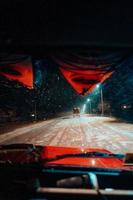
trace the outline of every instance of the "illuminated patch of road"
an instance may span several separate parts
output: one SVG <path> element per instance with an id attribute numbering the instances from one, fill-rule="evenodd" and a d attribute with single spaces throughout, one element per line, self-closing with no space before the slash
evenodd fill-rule
<path id="1" fill-rule="evenodd" d="M 18 129 L 7 134 L 3 134 L 0 138 L 0 143 L 6 144 L 13 143 L 30 143 L 42 145 L 67 146 L 74 146 L 74 147 L 78 146 L 82 149 L 89 147 L 106 149 L 111 151 L 115 153 L 124 153 L 133 151 L 133 124 L 129 124 L 122 122 L 118 121 L 115 119 L 107 117 L 100 117 L 96 116 L 82 115 L 79 119 L 79 117 L 72 118 L 71 116 L 63 118 L 60 117 L 50 121 L 46 121 L 22 128 Z"/>

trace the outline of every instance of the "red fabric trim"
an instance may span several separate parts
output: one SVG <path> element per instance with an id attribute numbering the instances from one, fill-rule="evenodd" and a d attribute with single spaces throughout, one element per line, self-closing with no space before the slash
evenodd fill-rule
<path id="1" fill-rule="evenodd" d="M 31 59 L 27 59 L 27 60 L 20 62 L 22 63 L 12 64 L 7 64 L 0 66 L 0 75 L 2 75 L 11 80 L 15 80 L 18 81 L 30 89 L 33 89 L 33 73 L 32 64 L 30 60 Z M 8 69 L 10 70 L 12 71 L 8 71 Z M 13 72 L 15 73 L 12 73 Z"/>

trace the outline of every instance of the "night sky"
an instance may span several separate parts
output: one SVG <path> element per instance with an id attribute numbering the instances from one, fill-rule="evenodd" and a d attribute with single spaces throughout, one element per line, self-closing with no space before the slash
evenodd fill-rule
<path id="1" fill-rule="evenodd" d="M 42 64 L 42 66 L 46 66 L 46 71 L 45 70 L 46 75 L 46 79 L 45 79 L 43 84 L 44 90 L 44 98 L 43 98 L 45 110 L 50 113 L 67 112 L 72 111 L 72 108 L 75 106 L 82 106 L 86 97 L 83 97 L 77 94 L 75 90 L 73 89 L 65 79 L 60 72 L 56 64 L 51 62 L 47 65 L 46 65 L 47 61 L 43 61 Z"/>

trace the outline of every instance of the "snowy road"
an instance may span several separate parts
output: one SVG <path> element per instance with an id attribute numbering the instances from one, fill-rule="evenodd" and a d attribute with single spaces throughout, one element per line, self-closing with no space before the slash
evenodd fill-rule
<path id="1" fill-rule="evenodd" d="M 78 118 L 73 118 L 72 116 L 68 116 L 51 120 L 46 121 L 26 126 L 22 128 L 19 128 L 15 130 L 2 135 L 0 135 L 0 144 L 23 143 L 32 143 L 42 145 L 46 145 L 69 146 L 82 146 L 82 148 L 86 147 L 91 147 L 104 148 L 110 150 L 115 153 L 133 152 L 133 124 L 130 124 L 118 121 L 113 118 L 102 117 L 86 116 L 85 115 Z"/>

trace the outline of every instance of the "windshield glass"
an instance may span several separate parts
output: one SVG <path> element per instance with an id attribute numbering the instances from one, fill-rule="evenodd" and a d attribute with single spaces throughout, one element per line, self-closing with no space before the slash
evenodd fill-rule
<path id="1" fill-rule="evenodd" d="M 37 145 L 71 147 L 90 148 L 105 149 L 113 153 L 119 153 L 124 154 L 128 152 L 133 152 L 133 57 L 131 52 L 102 51 L 100 50 L 60 51 L 39 58 L 29 55 L 6 54 L 6 53 L 0 55 L 1 59 L 0 64 L 0 144 L 29 143 Z"/>

